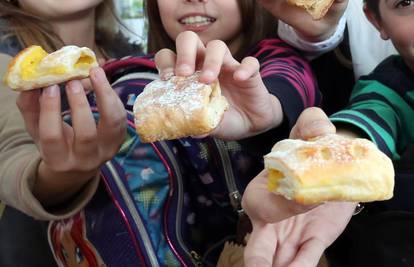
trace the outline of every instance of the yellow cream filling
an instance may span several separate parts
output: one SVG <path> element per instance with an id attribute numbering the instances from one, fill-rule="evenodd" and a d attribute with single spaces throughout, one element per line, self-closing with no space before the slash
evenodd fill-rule
<path id="1" fill-rule="evenodd" d="M 94 59 L 90 56 L 83 54 L 81 56 L 75 64 L 75 68 L 87 68 L 96 61 Z"/>
<path id="2" fill-rule="evenodd" d="M 38 66 L 41 60 L 47 56 L 48 54 L 42 47 L 38 46 L 32 50 L 30 54 L 28 54 L 22 62 L 21 65 L 21 78 L 24 80 L 30 80 L 44 75 L 53 74 L 63 74 L 67 72 L 67 68 L 64 66 L 58 66 L 54 68 L 50 68 L 45 72 L 41 72 L 38 70 Z"/>
<path id="3" fill-rule="evenodd" d="M 279 181 L 284 178 L 284 176 L 282 172 L 275 170 L 271 169 L 270 171 L 269 169 L 268 180 L 268 189 L 269 191 L 273 191 L 276 190 L 279 184 Z"/>

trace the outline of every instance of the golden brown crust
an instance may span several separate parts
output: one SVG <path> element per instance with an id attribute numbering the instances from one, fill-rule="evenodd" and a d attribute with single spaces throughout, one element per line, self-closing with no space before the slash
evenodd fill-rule
<path id="1" fill-rule="evenodd" d="M 332 5 L 334 1 L 335 0 L 287 0 L 287 2 L 293 5 L 297 6 L 306 10 L 313 18 L 313 19 L 318 20 L 324 17 L 327 12 Z"/>
<path id="2" fill-rule="evenodd" d="M 40 46 L 33 45 L 24 49 L 17 54 L 8 65 L 8 69 L 3 79 L 4 83 L 10 88 L 17 91 L 22 91 L 45 87 L 54 84 L 58 84 L 73 79 L 88 78 L 90 68 L 98 66 L 95 54 L 88 47 L 66 46 L 48 55 Z M 32 60 L 34 55 L 37 60 Z M 86 59 L 85 63 L 81 59 Z M 30 71 L 30 75 L 26 74 Z"/>
<path id="3" fill-rule="evenodd" d="M 17 66 L 17 62 L 18 62 L 29 52 L 37 46 L 32 45 L 22 50 L 12 59 L 8 65 L 7 71 L 6 72 L 3 78 L 4 83 L 7 85 L 9 84 L 10 74 Z"/>
<path id="4" fill-rule="evenodd" d="M 328 201 L 344 201 L 365 202 L 388 199 L 392 197 L 394 184 L 394 172 L 391 160 L 384 154 L 371 142 L 365 139 L 350 139 L 335 135 L 327 135 L 311 141 L 293 140 L 288 139 L 277 143 L 269 154 L 265 156 L 265 165 L 269 172 L 269 190 L 282 195 L 299 203 L 306 204 L 313 204 Z"/>
<path id="5" fill-rule="evenodd" d="M 165 81 L 156 80 L 147 85 L 144 90 L 137 98 L 134 104 L 135 127 L 137 132 L 143 142 L 151 142 L 163 140 L 174 139 L 194 135 L 200 135 L 209 133 L 217 126 L 228 106 L 226 99 L 221 95 L 220 88 L 217 82 L 210 85 L 203 84 L 198 82 L 198 73 L 188 77 L 174 76 Z"/>

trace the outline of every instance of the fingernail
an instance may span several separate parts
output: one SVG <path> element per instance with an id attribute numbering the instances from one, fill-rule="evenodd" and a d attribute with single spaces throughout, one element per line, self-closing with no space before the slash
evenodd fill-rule
<path id="1" fill-rule="evenodd" d="M 92 72 L 91 71 L 91 75 L 96 81 L 103 80 L 105 76 L 105 73 L 102 68 L 94 68 Z"/>
<path id="2" fill-rule="evenodd" d="M 204 77 L 210 81 L 216 78 L 213 72 L 214 71 L 208 70 L 204 70 L 206 71 L 202 71 L 204 72 L 202 73 Z"/>
<path id="3" fill-rule="evenodd" d="M 56 85 L 51 85 L 53 86 L 49 86 L 45 88 L 44 89 L 44 93 L 47 97 L 51 98 L 55 98 L 58 94 L 59 87 Z"/>
<path id="4" fill-rule="evenodd" d="M 178 68 L 177 68 L 180 73 L 184 75 L 190 75 L 192 71 L 192 69 L 189 65 L 185 64 L 180 65 Z"/>
<path id="5" fill-rule="evenodd" d="M 70 82 L 69 82 L 67 86 L 68 88 L 68 92 L 72 94 L 79 94 L 83 89 L 83 88 L 80 82 L 78 81 L 72 81 Z"/>
<path id="6" fill-rule="evenodd" d="M 161 72 L 160 71 L 160 76 L 161 80 L 167 80 L 171 78 L 173 75 L 174 77 L 173 69 L 171 68 L 167 68 L 169 69 L 166 69 Z"/>
<path id="7" fill-rule="evenodd" d="M 314 121 L 308 125 L 308 131 L 312 133 L 317 135 L 330 133 L 332 129 L 333 133 L 334 132 L 334 128 L 332 126 L 328 121 L 322 120 L 316 120 L 318 121 Z"/>

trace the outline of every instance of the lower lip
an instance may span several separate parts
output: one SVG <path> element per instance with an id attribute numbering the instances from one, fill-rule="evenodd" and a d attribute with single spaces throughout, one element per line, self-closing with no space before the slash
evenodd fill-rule
<path id="1" fill-rule="evenodd" d="M 198 25 L 182 24 L 186 31 L 187 30 L 197 32 L 201 32 L 206 30 L 214 23 L 207 23 L 209 24 Z"/>

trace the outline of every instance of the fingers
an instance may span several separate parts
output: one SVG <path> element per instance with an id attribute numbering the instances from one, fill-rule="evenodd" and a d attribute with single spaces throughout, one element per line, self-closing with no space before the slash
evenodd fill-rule
<path id="1" fill-rule="evenodd" d="M 223 41 L 217 40 L 210 41 L 205 47 L 198 35 L 191 31 L 187 31 L 179 34 L 176 40 L 176 55 L 171 49 L 164 49 L 159 51 L 155 57 L 155 62 L 160 73 L 161 79 L 166 79 L 172 74 L 183 76 L 188 76 L 192 74 L 197 70 L 201 70 L 200 81 L 204 83 L 210 83 L 217 79 L 222 68 L 230 70 L 235 70 L 240 64 L 233 58 L 229 49 Z M 251 59 L 246 61 L 246 66 L 243 66 L 241 73 L 247 72 L 248 75 L 256 70 L 252 71 L 249 63 L 253 62 Z"/>
<path id="2" fill-rule="evenodd" d="M 176 55 L 172 50 L 168 49 L 163 49 L 159 51 L 158 51 L 155 56 L 155 60 L 160 77 L 163 80 L 167 80 L 170 76 L 174 74 L 174 70 L 176 59 Z"/>
<path id="3" fill-rule="evenodd" d="M 191 31 L 187 31 L 179 34 L 176 40 L 176 46 L 177 56 L 175 68 L 175 74 L 181 76 L 188 76 L 194 73 L 196 68 L 197 60 L 201 62 L 203 60 L 202 56 L 205 48 L 198 35 Z"/>
<path id="4" fill-rule="evenodd" d="M 56 84 L 43 89 L 40 104 L 40 112 L 38 124 L 38 131 L 39 139 L 38 141 L 40 149 L 45 161 L 56 160 L 61 156 L 66 155 L 65 151 L 67 150 L 66 144 L 63 137 L 63 133 L 61 112 L 60 89 Z"/>
<path id="5" fill-rule="evenodd" d="M 267 223 L 275 223 L 290 217 L 307 211 L 315 207 L 316 206 L 307 206 L 298 204 L 283 197 L 270 192 L 267 185 L 268 179 L 268 171 L 263 171 L 251 181 L 247 187 L 243 196 L 242 203 L 243 208 L 253 222 L 260 221 Z"/>
<path id="6" fill-rule="evenodd" d="M 20 94 L 16 102 L 19 109 L 25 122 L 27 132 L 31 135 L 34 140 L 38 140 L 38 125 L 40 113 L 40 105 L 39 103 L 41 94 L 41 90 L 31 90 L 29 91 L 25 91 Z"/>
<path id="7" fill-rule="evenodd" d="M 97 156 L 97 142 L 96 137 L 97 135 L 96 124 L 94 119 L 83 87 L 80 81 L 74 80 L 67 83 L 66 88 L 67 95 L 69 104 L 71 108 L 72 121 L 72 125 L 74 133 L 74 152 L 79 155 L 85 158 Z"/>
<path id="8" fill-rule="evenodd" d="M 225 68 L 229 70 L 233 69 L 240 65 L 232 56 L 230 51 L 227 46 L 223 41 L 219 40 L 213 40 L 207 44 L 205 51 L 205 58 L 203 63 L 202 72 L 200 76 L 200 81 L 207 84 L 211 83 L 217 79 L 222 68 Z"/>
<path id="9" fill-rule="evenodd" d="M 320 259 L 323 253 L 326 248 L 326 246 L 316 238 L 314 238 L 307 241 L 303 244 L 302 245 L 297 253 L 295 258 L 293 260 L 287 267 L 313 267 L 317 266 Z"/>
<path id="10" fill-rule="evenodd" d="M 272 225 L 268 224 L 263 226 L 259 225 L 253 225 L 253 230 L 250 236 L 247 244 L 244 251 L 244 262 L 246 267 L 254 267 L 258 266 L 265 267 L 271 267 L 272 265 L 274 254 L 276 250 L 277 242 Z"/>
<path id="11" fill-rule="evenodd" d="M 101 149 L 101 153 L 105 153 L 104 157 L 108 159 L 112 157 L 117 151 L 120 145 L 123 141 L 126 133 L 126 111 L 120 99 L 110 85 L 102 68 L 93 68 L 90 73 L 91 81 L 93 85 L 99 111 L 100 115 L 98 126 L 98 133 L 99 141 L 103 146 L 104 150 Z M 96 126 L 94 122 L 92 126 Z"/>
<path id="12" fill-rule="evenodd" d="M 319 108 L 314 107 L 310 108 L 304 110 L 299 117 L 295 125 L 292 129 L 290 136 L 290 138 L 307 139 L 316 137 L 322 135 L 330 134 L 336 132 L 336 128 L 330 121 L 325 113 Z"/>
<path id="13" fill-rule="evenodd" d="M 260 66 L 260 65 L 257 59 L 253 57 L 247 57 L 242 60 L 241 64 L 235 72 L 234 75 L 234 79 L 238 81 L 244 81 L 250 78 L 259 74 Z"/>

